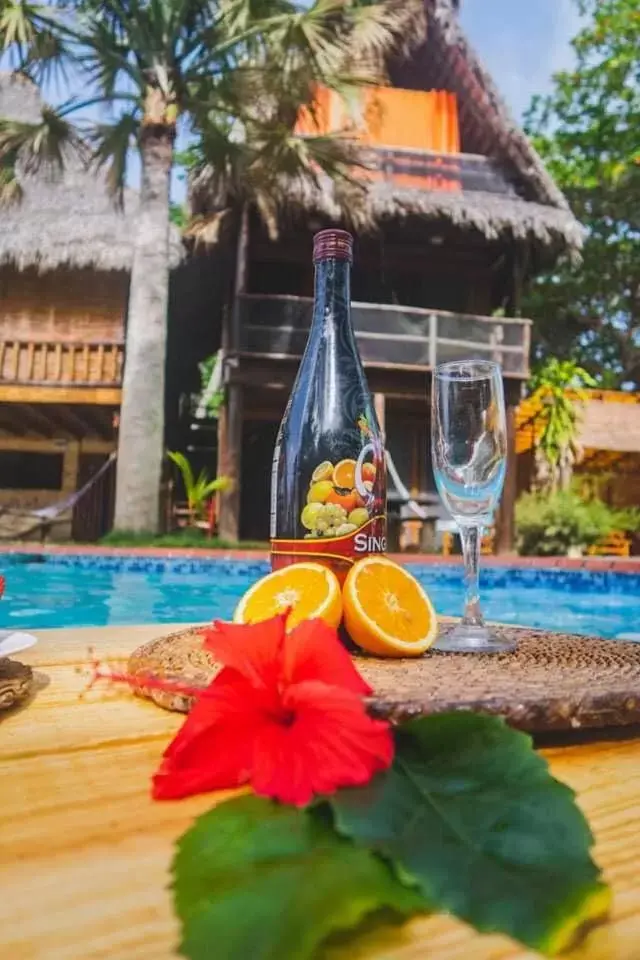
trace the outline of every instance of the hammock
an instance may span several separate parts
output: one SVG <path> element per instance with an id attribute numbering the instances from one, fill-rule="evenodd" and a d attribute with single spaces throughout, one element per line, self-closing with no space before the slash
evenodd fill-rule
<path id="1" fill-rule="evenodd" d="M 52 524 L 64 522 L 68 519 L 67 515 L 106 472 L 116 459 L 116 453 L 112 452 L 99 469 L 80 489 L 51 505 L 43 508 L 32 509 L 12 508 L 0 508 L 0 540 L 21 539 L 40 529 L 43 534 Z"/>

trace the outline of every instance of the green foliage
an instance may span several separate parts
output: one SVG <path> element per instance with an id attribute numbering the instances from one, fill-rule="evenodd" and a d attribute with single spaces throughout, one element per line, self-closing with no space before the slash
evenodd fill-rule
<path id="1" fill-rule="evenodd" d="M 207 502 L 214 493 L 228 491 L 231 481 L 226 477 L 211 479 L 204 468 L 196 478 L 189 461 L 182 453 L 169 451 L 167 456 L 179 469 L 182 479 L 189 508 L 193 511 L 196 517 L 202 516 Z"/>
<path id="2" fill-rule="evenodd" d="M 533 376 L 529 385 L 531 392 L 541 402 L 541 410 L 536 419 L 543 426 L 537 445 L 549 469 L 548 483 L 542 482 L 540 486 L 548 486 L 551 490 L 568 487 L 571 476 L 571 468 L 575 459 L 579 427 L 579 405 L 588 398 L 583 387 L 595 387 L 595 381 L 587 371 L 571 360 L 562 361 L 551 356 Z"/>
<path id="3" fill-rule="evenodd" d="M 101 545 L 113 547 L 185 549 L 230 550 L 247 549 L 268 550 L 269 544 L 264 542 L 250 541 L 235 542 L 227 541 L 217 538 L 210 538 L 201 530 L 197 528 L 191 528 L 162 535 L 142 534 L 129 531 L 113 530 L 99 541 Z"/>
<path id="4" fill-rule="evenodd" d="M 548 97 L 534 99 L 526 125 L 553 176 L 566 194 L 575 213 L 588 230 L 583 265 L 563 263 L 534 286 L 524 309 L 534 318 L 535 355 L 571 357 L 590 371 L 604 387 L 616 388 L 626 383 L 640 389 L 640 150 L 640 18 L 637 0 L 579 0 L 579 7 L 589 20 L 573 42 L 577 61 L 575 69 L 556 74 L 554 92 Z"/>
<path id="5" fill-rule="evenodd" d="M 211 392 L 211 386 L 213 382 L 214 373 L 221 362 L 221 354 L 218 352 L 204 359 L 198 366 L 201 382 L 201 387 L 200 394 L 198 398 L 198 404 L 201 404 L 207 416 L 213 418 L 217 418 L 224 404 L 226 397 L 224 386 L 221 386 Z"/>
<path id="6" fill-rule="evenodd" d="M 189 213 L 186 205 L 174 203 L 172 202 L 170 206 L 170 221 L 182 231 L 187 227 L 189 220 Z"/>
<path id="7" fill-rule="evenodd" d="M 338 831 L 368 849 L 374 849 L 395 863 L 399 878 L 417 884 L 433 907 L 454 914 L 484 932 L 503 932 L 544 953 L 553 955 L 570 945 L 583 926 L 606 911 L 610 897 L 590 856 L 592 835 L 570 789 L 550 776 L 545 760 L 531 749 L 530 738 L 507 727 L 501 719 L 465 713 L 436 715 L 411 722 L 396 732 L 396 759 L 390 773 L 376 778 L 362 789 L 342 791 L 329 801 Z"/>
<path id="8" fill-rule="evenodd" d="M 182 925 L 181 953 L 192 960 L 267 960 L 304 960 L 313 956 L 318 946 L 332 933 L 356 926 L 364 917 L 387 907 L 402 916 L 426 909 L 423 896 L 396 881 L 389 866 L 373 854 L 338 836 L 325 819 L 249 795 L 221 804 L 197 820 L 180 840 L 173 865 L 174 904 Z"/>
<path id="9" fill-rule="evenodd" d="M 566 556 L 569 548 L 576 547 L 586 548 L 613 531 L 621 529 L 619 513 L 610 509 L 606 504 L 596 499 L 586 502 L 572 489 L 549 494 L 536 492 L 523 494 L 516 504 L 516 532 L 518 553 L 525 556 Z"/>
<path id="10" fill-rule="evenodd" d="M 366 921 L 440 910 L 460 917 L 482 932 L 502 932 L 550 956 L 572 946 L 584 929 L 606 916 L 611 896 L 590 856 L 593 838 L 571 790 L 551 777 L 545 760 L 533 750 L 530 738 L 507 727 L 502 719 L 469 713 L 450 713 L 418 719 L 397 729 L 394 766 L 362 788 L 344 790 L 301 811 L 247 795 L 219 805 L 198 820 L 179 840 L 173 864 L 174 903 L 182 926 L 181 952 L 192 960 L 210 960 L 214 944 L 216 960 L 302 960 L 314 956 L 330 935 L 356 930 Z"/>

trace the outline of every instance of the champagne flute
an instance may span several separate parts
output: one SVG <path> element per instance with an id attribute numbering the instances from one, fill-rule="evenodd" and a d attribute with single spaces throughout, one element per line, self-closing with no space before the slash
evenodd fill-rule
<path id="1" fill-rule="evenodd" d="M 460 531 L 464 561 L 466 594 L 464 615 L 460 623 L 436 643 L 433 649 L 451 652 L 499 653 L 513 650 L 516 644 L 498 636 L 486 626 L 481 610 L 479 595 L 479 572 L 480 550 L 483 528 L 490 526 L 502 492 L 506 469 L 507 438 L 503 382 L 499 364 L 490 361 L 471 360 L 442 363 L 435 368 L 432 381 L 432 408 L 431 413 L 433 469 L 438 492 Z"/>

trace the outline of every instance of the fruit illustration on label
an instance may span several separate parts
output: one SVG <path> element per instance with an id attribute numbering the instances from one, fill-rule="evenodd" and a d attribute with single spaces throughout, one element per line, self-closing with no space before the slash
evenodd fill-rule
<path id="1" fill-rule="evenodd" d="M 375 517 L 376 497 L 374 492 L 377 469 L 375 462 L 363 459 L 368 455 L 376 456 L 375 445 L 368 442 L 362 449 L 357 459 L 343 459 L 334 465 L 326 460 L 316 466 L 312 472 L 305 505 L 300 516 L 302 527 L 307 531 L 304 535 L 305 539 L 335 538 L 352 535 Z M 361 430 L 363 421 L 358 424 Z"/>

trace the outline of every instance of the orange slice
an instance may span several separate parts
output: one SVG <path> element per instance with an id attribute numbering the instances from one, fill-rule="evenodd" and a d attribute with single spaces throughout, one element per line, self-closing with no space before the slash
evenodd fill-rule
<path id="1" fill-rule="evenodd" d="M 333 470 L 333 464 L 329 461 L 324 461 L 315 468 L 312 474 L 311 480 L 314 483 L 321 481 L 329 480 L 332 478 Z"/>
<path id="2" fill-rule="evenodd" d="M 421 655 L 434 643 L 437 633 L 437 619 L 431 600 L 417 580 L 404 568 L 383 556 L 369 556 L 357 562 L 348 573 L 343 590 L 344 623 L 352 640 L 365 651 L 383 657 L 408 657 Z"/>
<path id="3" fill-rule="evenodd" d="M 355 479 L 356 461 L 352 459 L 344 459 L 336 464 L 333 470 L 333 483 L 336 487 L 351 490 L 355 487 Z"/>
<path id="4" fill-rule="evenodd" d="M 273 617 L 291 607 L 287 625 L 289 630 L 305 619 L 320 618 L 333 628 L 338 628 L 342 615 L 342 602 L 340 585 L 334 573 L 327 567 L 314 563 L 298 563 L 267 575 L 251 587 L 241 599 L 234 613 L 234 622 L 239 623 L 259 622 Z"/>

